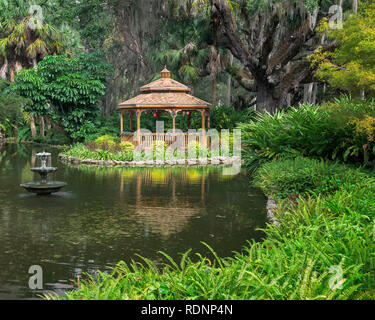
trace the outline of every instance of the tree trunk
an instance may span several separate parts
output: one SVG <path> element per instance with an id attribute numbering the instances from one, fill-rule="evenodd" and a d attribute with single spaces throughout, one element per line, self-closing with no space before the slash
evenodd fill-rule
<path id="1" fill-rule="evenodd" d="M 21 62 L 17 61 L 16 60 L 15 67 L 15 74 L 18 74 L 21 69 L 22 69 L 22 65 Z"/>
<path id="2" fill-rule="evenodd" d="M 7 57 L 4 57 L 4 61 L 2 66 L 0 70 L 0 79 L 5 79 L 7 78 L 8 66 L 8 62 Z"/>
<path id="3" fill-rule="evenodd" d="M 32 136 L 34 138 L 36 137 L 37 133 L 36 129 L 35 120 L 34 116 L 31 116 L 30 125 Z"/>
<path id="4" fill-rule="evenodd" d="M 358 0 L 353 0 L 353 13 L 356 14 L 357 14 L 358 10 Z"/>
<path id="5" fill-rule="evenodd" d="M 219 18 L 222 33 L 233 56 L 241 62 L 245 71 L 251 74 L 257 85 L 257 110 L 261 112 L 267 111 L 271 113 L 275 111 L 286 102 L 288 94 L 300 86 L 303 81 L 311 76 L 311 63 L 305 58 L 297 60 L 299 54 L 305 51 L 305 45 L 312 51 L 316 48 L 311 39 L 318 36 L 314 29 L 315 15 L 308 15 L 295 27 L 289 27 L 285 20 L 280 19 L 279 10 L 275 10 L 266 15 L 261 10 L 252 16 L 245 10 L 240 10 L 240 14 L 244 16 L 247 22 L 246 27 L 236 23 L 235 15 L 226 0 L 211 0 L 212 5 L 211 14 Z M 289 10 L 288 6 L 292 1 L 283 1 L 280 9 Z M 282 71 L 290 61 L 294 63 L 290 67 L 290 72 L 284 73 Z M 282 33 L 278 32 L 285 29 Z"/>
<path id="6" fill-rule="evenodd" d="M 312 97 L 313 93 L 314 83 L 304 84 L 304 94 L 303 103 L 312 103 Z"/>
<path id="7" fill-rule="evenodd" d="M 230 107 L 231 103 L 231 93 L 232 77 L 228 72 L 227 87 L 227 96 L 226 103 L 227 107 Z M 229 63 L 231 67 L 233 63 L 233 56 L 229 50 Z"/>
<path id="8" fill-rule="evenodd" d="M 70 136 L 64 129 L 62 124 L 53 120 L 49 118 L 49 120 L 54 130 L 56 130 L 63 134 L 66 138 L 69 144 L 71 144 L 73 143 L 73 139 Z"/>
<path id="9" fill-rule="evenodd" d="M 44 118 L 42 115 L 40 118 L 40 135 L 43 137 L 45 137 L 45 123 Z"/>
<path id="10" fill-rule="evenodd" d="M 365 91 L 364 90 L 360 90 L 360 96 L 362 100 L 365 100 L 366 98 Z"/>
<path id="11" fill-rule="evenodd" d="M 314 84 L 314 88 L 312 98 L 312 104 L 316 104 L 317 100 L 318 87 L 318 83 L 316 81 Z"/>
<path id="12" fill-rule="evenodd" d="M 46 117 L 46 125 L 47 131 L 51 130 L 52 126 L 51 119 L 48 117 Z"/>
<path id="13" fill-rule="evenodd" d="M 270 113 L 274 113 L 276 111 L 279 104 L 278 100 L 273 98 L 272 89 L 266 84 L 259 82 L 257 83 L 257 87 L 256 100 L 257 98 L 256 106 L 256 110 L 262 113 L 266 111 Z"/>
<path id="14" fill-rule="evenodd" d="M 214 60 L 215 65 L 213 75 L 213 94 L 212 103 L 214 107 L 216 105 L 217 95 L 217 64 L 217 58 L 218 54 L 216 49 L 217 45 L 217 24 L 218 20 L 214 18 L 212 22 L 213 24 L 213 50 L 215 57 L 215 62 Z"/>
<path id="15" fill-rule="evenodd" d="M 293 94 L 289 93 L 287 95 L 286 103 L 287 107 L 290 107 L 292 103 L 292 95 Z M 286 68 L 286 73 L 289 73 L 291 69 L 291 63 L 289 63 L 291 62 L 287 63 Z"/>
<path id="16" fill-rule="evenodd" d="M 216 75 L 214 75 L 213 80 L 213 88 L 212 101 L 212 105 L 214 106 L 216 105 L 217 95 L 217 80 Z"/>
<path id="17" fill-rule="evenodd" d="M 14 68 L 11 67 L 10 70 L 10 82 L 14 83 L 12 82 L 14 82 L 15 72 L 14 73 Z"/>

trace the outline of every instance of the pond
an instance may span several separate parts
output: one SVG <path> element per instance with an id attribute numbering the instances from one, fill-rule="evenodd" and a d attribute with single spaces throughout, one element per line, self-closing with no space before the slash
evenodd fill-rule
<path id="1" fill-rule="evenodd" d="M 177 260 L 182 253 L 190 249 L 208 256 L 210 251 L 200 242 L 206 242 L 221 256 L 230 256 L 239 251 L 251 240 L 261 241 L 263 233 L 256 229 L 266 227 L 266 200 L 261 191 L 250 187 L 249 179 L 244 172 L 235 176 L 222 176 L 222 168 L 205 167 L 145 168 L 114 168 L 71 166 L 58 161 L 58 149 L 9 144 L 0 146 L 0 299 L 23 299 L 38 298 L 41 293 L 53 291 L 59 294 L 75 288 L 74 280 L 85 277 L 84 273 L 95 274 L 96 270 L 108 271 L 120 261 L 138 260 L 137 254 L 161 263 L 165 261 L 157 251 L 164 251 Z M 52 153 L 52 164 L 59 167 L 53 178 L 69 183 L 62 191 L 52 196 L 40 197 L 27 193 L 19 184 L 39 179 L 29 170 L 35 163 L 36 153 L 44 150 Z M 28 285 L 29 277 L 28 270 L 31 265 L 40 265 L 43 270 L 43 290 L 30 290 Z"/>

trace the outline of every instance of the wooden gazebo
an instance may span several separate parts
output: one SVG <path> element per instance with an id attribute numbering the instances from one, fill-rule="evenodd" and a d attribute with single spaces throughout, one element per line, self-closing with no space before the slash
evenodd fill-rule
<path id="1" fill-rule="evenodd" d="M 124 133 L 124 116 L 128 116 L 130 120 L 130 131 L 132 131 L 132 120 L 134 115 L 137 120 L 138 143 L 140 141 L 140 120 L 143 112 L 152 112 L 154 117 L 159 119 L 162 112 L 169 113 L 173 121 L 173 134 L 175 131 L 175 121 L 178 113 L 182 112 L 188 116 L 189 124 L 192 112 L 200 112 L 202 119 L 202 131 L 205 132 L 206 128 L 206 119 L 208 129 L 210 126 L 210 116 L 209 111 L 211 104 L 191 95 L 191 89 L 185 85 L 178 82 L 172 79 L 170 71 L 165 68 L 161 72 L 161 78 L 146 85 L 140 88 L 141 94 L 118 105 L 118 110 L 121 116 L 121 131 L 122 141 L 126 140 Z"/>

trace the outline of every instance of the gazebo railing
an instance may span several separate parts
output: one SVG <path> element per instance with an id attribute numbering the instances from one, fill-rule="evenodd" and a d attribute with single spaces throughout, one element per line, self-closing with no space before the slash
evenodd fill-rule
<path id="1" fill-rule="evenodd" d="M 142 143 L 146 147 L 151 147 L 155 141 L 163 141 L 169 146 L 177 141 L 178 137 L 181 133 L 154 133 L 150 134 L 146 134 L 142 136 L 140 142 L 134 138 L 134 135 L 125 135 L 127 134 L 122 135 L 121 140 L 123 142 L 131 142 L 136 146 Z M 210 145 L 210 136 L 203 134 L 199 132 L 194 133 L 183 133 L 184 137 L 184 142 L 186 149 L 192 141 L 208 146 Z"/>

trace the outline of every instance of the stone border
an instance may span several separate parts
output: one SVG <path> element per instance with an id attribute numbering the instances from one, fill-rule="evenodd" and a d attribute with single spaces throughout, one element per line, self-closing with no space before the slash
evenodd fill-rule
<path id="1" fill-rule="evenodd" d="M 274 200 L 270 197 L 269 196 L 267 203 L 267 217 L 271 222 L 273 224 L 277 226 L 279 223 L 278 219 L 276 217 L 276 211 L 278 208 L 278 207 L 275 200 Z"/>
<path id="2" fill-rule="evenodd" d="M 65 155 L 66 154 L 59 154 L 58 156 L 61 161 L 66 162 L 77 165 L 81 164 L 83 165 L 92 166 L 115 167 L 150 167 L 173 166 L 214 166 L 237 165 L 241 165 L 241 161 L 240 157 L 218 157 L 203 159 L 191 159 L 169 160 L 159 161 L 161 160 L 151 161 L 123 161 L 107 160 L 109 161 L 102 160 L 82 159 Z"/>

